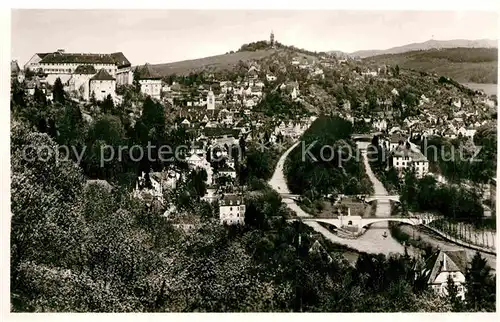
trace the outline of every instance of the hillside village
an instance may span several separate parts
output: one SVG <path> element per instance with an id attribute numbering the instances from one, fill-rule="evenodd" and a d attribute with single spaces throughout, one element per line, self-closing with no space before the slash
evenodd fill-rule
<path id="1" fill-rule="evenodd" d="M 488 55 L 487 69 L 496 62 L 488 51 L 465 48 L 405 53 L 396 60 L 390 55 L 362 58 L 338 51 L 315 52 L 282 44 L 272 31 L 267 39 L 249 43 L 221 55 L 165 64 L 130 61 L 126 52 L 78 53 L 54 48 L 54 52 L 35 52 L 25 64 L 11 60 L 11 189 L 12 193 L 11 270 L 11 309 L 17 311 L 135 311 L 152 312 L 219 311 L 422 311 L 495 310 L 496 235 L 497 95 L 469 88 L 435 68 L 413 69 L 412 54 L 425 61 L 427 55 L 459 61 L 462 55 Z M 430 154 L 428 147 L 440 149 L 440 156 Z M 469 159 L 454 158 L 457 150 Z"/>
<path id="2" fill-rule="evenodd" d="M 102 54 L 70 53 L 60 50 L 53 53 L 36 53 L 21 69 L 16 62 L 12 62 L 12 80 L 22 86 L 29 97 L 35 95 L 35 91 L 41 91 L 50 102 L 56 79 L 60 80 L 68 97 L 79 105 L 83 114 L 90 123 L 93 118 L 91 110 L 108 98 L 115 106 L 123 105 L 132 125 L 141 116 L 140 103 L 146 96 L 164 106 L 167 118 L 167 127 L 182 128 L 191 135 L 195 147 L 188 151 L 186 161 L 190 168 L 204 170 L 207 174 L 207 194 L 204 198 L 210 201 L 227 198 L 222 189 L 235 193 L 237 189 L 235 161 L 231 156 L 230 147 L 258 142 L 272 145 L 287 140 L 291 141 L 299 138 L 319 114 L 337 114 L 357 125 L 370 128 L 381 133 L 380 142 L 396 153 L 391 164 L 399 170 L 423 162 L 418 174 L 420 178 L 429 172 L 429 165 L 422 153 L 410 147 L 406 153 L 404 142 L 416 137 L 438 136 L 448 139 L 462 138 L 472 140 L 479 128 L 495 125 L 494 117 L 498 103 L 496 97 L 468 89 L 444 77 L 402 70 L 398 66 L 376 65 L 357 60 L 325 54 L 306 54 L 289 49 L 277 50 L 272 35 L 266 49 L 272 53 L 258 61 L 240 61 L 232 70 L 206 71 L 184 75 L 160 75 L 149 63 L 134 68 L 123 53 Z M 135 194 L 139 197 L 145 195 L 163 202 L 163 190 L 175 187 L 182 174 L 169 169 L 166 173 L 147 173 L 148 189 L 144 188 L 145 173 L 139 177 Z M 225 160 L 223 167 L 214 170 L 209 154 L 218 147 Z M 233 188 L 217 185 L 221 177 L 227 177 Z M 225 214 L 221 205 L 221 221 L 231 221 L 233 213 Z M 275 101 L 267 102 L 270 97 L 276 97 L 285 108 L 279 110 Z M 293 103 L 301 112 L 286 110 Z M 129 94 L 138 89 L 138 96 Z"/>

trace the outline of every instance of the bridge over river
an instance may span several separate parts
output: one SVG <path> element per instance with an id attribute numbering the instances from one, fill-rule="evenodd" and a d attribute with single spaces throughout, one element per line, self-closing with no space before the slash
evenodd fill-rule
<path id="1" fill-rule="evenodd" d="M 362 230 L 363 228 L 367 228 L 373 224 L 377 223 L 388 222 L 397 222 L 404 223 L 412 225 L 418 225 L 427 224 L 439 218 L 438 217 L 431 215 L 427 216 L 399 217 L 372 217 L 350 216 L 343 216 L 327 218 L 319 218 L 315 217 L 313 218 L 309 217 L 300 219 L 304 222 L 311 221 L 328 224 L 340 228 L 352 227 L 358 229 L 358 231 Z"/>
<path id="2" fill-rule="evenodd" d="M 291 193 L 287 186 L 283 171 L 284 162 L 291 151 L 301 143 L 297 142 L 280 157 L 274 173 L 269 183 L 274 190 L 284 196 L 288 208 L 295 212 L 304 223 L 323 235 L 332 242 L 345 245 L 354 249 L 365 252 L 374 253 L 382 253 L 386 254 L 393 253 L 404 253 L 404 247 L 397 241 L 392 238 L 388 229 L 388 222 L 386 218 L 390 216 L 391 209 L 389 200 L 381 200 L 377 202 L 376 217 L 379 217 L 380 221 L 367 222 L 369 229 L 361 236 L 356 239 L 346 239 L 338 236 L 323 226 L 312 216 L 304 211 L 295 201 L 299 196 Z M 364 157 L 364 162 L 367 173 L 374 185 L 374 195 L 378 196 L 388 196 L 387 192 L 381 183 L 375 177 L 367 161 L 366 157 Z M 385 232 L 388 236 L 386 239 L 382 236 Z"/>
<path id="3" fill-rule="evenodd" d="M 291 220 L 300 220 L 304 223 L 323 235 L 326 238 L 335 243 L 342 244 L 357 250 L 370 253 L 381 253 L 385 254 L 396 253 L 404 253 L 404 247 L 389 235 L 388 224 L 391 210 L 388 198 L 378 201 L 375 216 L 368 218 L 365 217 L 361 224 L 369 226 L 369 229 L 357 239 L 348 239 L 340 237 L 321 225 L 318 220 L 324 220 L 329 218 L 315 218 L 306 212 L 295 202 L 300 196 L 291 193 L 288 188 L 286 182 L 283 172 L 284 163 L 289 153 L 300 144 L 300 140 L 287 150 L 280 158 L 274 173 L 269 183 L 272 188 L 277 192 L 284 195 L 284 200 L 288 208 L 295 212 L 298 218 Z M 362 152 L 365 169 L 374 187 L 374 196 L 389 196 L 383 185 L 374 175 L 365 155 L 367 149 L 359 146 L 358 147 Z M 442 249 L 448 249 L 452 250 L 457 249 L 457 245 L 440 239 L 436 239 L 422 232 L 418 232 L 430 242 Z M 496 256 L 483 253 L 492 267 L 496 270 Z M 465 249 L 470 260 L 476 251 Z M 388 238 L 383 238 L 384 232 L 387 232 Z M 360 142 L 367 146 L 368 142 Z M 377 222 L 375 219 L 381 219 Z M 400 219 L 396 217 L 393 219 Z"/>

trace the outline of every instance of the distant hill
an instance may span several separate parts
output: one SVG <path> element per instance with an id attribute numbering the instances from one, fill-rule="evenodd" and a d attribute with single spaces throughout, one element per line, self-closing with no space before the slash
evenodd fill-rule
<path id="1" fill-rule="evenodd" d="M 371 57 L 371 56 L 387 54 L 397 54 L 411 51 L 422 50 L 436 49 L 453 48 L 498 48 L 498 41 L 490 39 L 468 40 L 460 39 L 456 39 L 454 40 L 429 40 L 425 42 L 419 43 L 414 43 L 382 50 L 360 50 L 349 54 L 352 56 L 356 56 L 362 58 Z"/>
<path id="2" fill-rule="evenodd" d="M 327 52 L 328 54 L 333 55 L 339 59 L 346 59 L 354 57 L 351 54 L 344 52 L 336 50 Z"/>
<path id="3" fill-rule="evenodd" d="M 151 64 L 152 68 L 159 74 L 162 76 L 166 76 L 174 74 L 181 75 L 186 75 L 192 72 L 197 72 L 208 69 L 215 71 L 231 68 L 239 63 L 239 61 L 244 61 L 259 60 L 271 55 L 277 51 L 274 49 L 266 49 L 268 50 L 247 51 L 225 54 L 190 60 L 161 64 Z"/>
<path id="4" fill-rule="evenodd" d="M 215 72 L 223 70 L 230 70 L 241 63 L 246 63 L 250 61 L 260 61 L 277 53 L 280 56 L 300 56 L 306 59 L 315 59 L 327 53 L 323 52 L 314 52 L 304 49 L 286 45 L 275 41 L 273 45 L 268 41 L 258 41 L 242 45 L 236 52 L 231 51 L 225 54 L 196 59 L 175 62 L 162 64 L 157 64 L 151 65 L 155 72 L 162 76 L 166 76 L 174 74 L 181 75 L 186 75 L 192 72 L 208 71 Z"/>
<path id="5" fill-rule="evenodd" d="M 399 65 L 400 68 L 411 69 L 450 77 L 459 82 L 464 83 L 497 83 L 498 53 L 498 49 L 494 48 L 449 48 L 445 49 L 437 49 L 413 51 L 403 53 L 379 55 L 363 59 L 365 62 L 378 64 Z"/>

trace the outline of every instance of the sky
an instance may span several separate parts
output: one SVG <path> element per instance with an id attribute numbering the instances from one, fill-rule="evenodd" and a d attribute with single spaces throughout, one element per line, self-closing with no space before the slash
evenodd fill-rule
<path id="1" fill-rule="evenodd" d="M 431 39 L 440 40 L 463 39 L 498 39 L 498 18 L 495 12 L 451 11 L 353 11 L 331 10 L 314 11 L 256 10 L 141 10 L 134 9 L 122 10 L 23 10 L 12 10 L 11 21 L 11 54 L 22 66 L 37 52 L 52 52 L 64 48 L 66 52 L 107 53 L 121 51 L 135 65 L 146 63 L 164 63 L 223 54 L 231 50 L 236 50 L 244 43 L 268 39 L 271 31 L 275 33 L 275 39 L 281 43 L 313 51 L 340 50 L 346 52 L 373 49 L 383 49 Z"/>

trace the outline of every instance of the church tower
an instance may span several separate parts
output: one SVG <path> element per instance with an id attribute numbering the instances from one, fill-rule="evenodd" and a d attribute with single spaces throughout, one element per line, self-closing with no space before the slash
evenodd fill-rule
<path id="1" fill-rule="evenodd" d="M 275 48 L 274 47 L 274 35 L 273 31 L 271 31 L 270 38 L 270 43 L 271 47 Z"/>
<path id="2" fill-rule="evenodd" d="M 207 95 L 207 110 L 215 110 L 215 97 L 213 92 L 210 87 L 210 89 Z"/>

